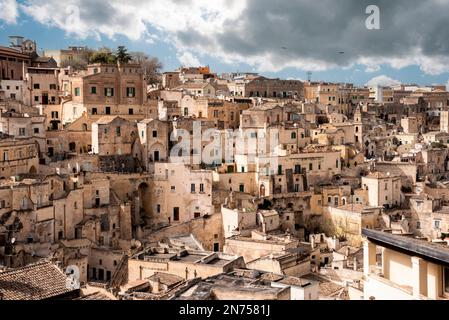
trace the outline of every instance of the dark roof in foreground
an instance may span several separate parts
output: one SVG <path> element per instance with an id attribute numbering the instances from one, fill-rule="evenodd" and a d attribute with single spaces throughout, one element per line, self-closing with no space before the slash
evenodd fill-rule
<path id="1" fill-rule="evenodd" d="M 449 246 L 439 244 L 409 237 L 390 233 L 367 229 L 362 229 L 362 235 L 366 237 L 371 241 L 379 245 L 391 248 L 405 253 L 423 258 L 437 263 L 449 265 Z"/>
<path id="2" fill-rule="evenodd" d="M 59 268 L 50 262 L 46 261 L 42 261 L 37 263 L 28 265 L 27 266 L 7 271 L 0 273 L 0 300 L 41 300 L 59 297 L 76 291 L 67 287 L 66 282 L 67 277 Z"/>
<path id="3" fill-rule="evenodd" d="M 79 298 L 74 299 L 77 300 L 88 300 L 99 301 L 103 301 L 114 300 L 112 299 L 106 295 L 100 292 L 96 292 Z"/>

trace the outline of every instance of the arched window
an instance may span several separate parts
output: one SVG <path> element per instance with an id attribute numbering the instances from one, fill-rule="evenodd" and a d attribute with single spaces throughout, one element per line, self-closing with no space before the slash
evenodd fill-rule
<path id="1" fill-rule="evenodd" d="M 296 139 L 297 137 L 297 136 L 296 132 L 292 132 L 291 135 L 291 139 Z"/>
<path id="2" fill-rule="evenodd" d="M 87 131 L 88 129 L 88 127 L 86 123 L 83 123 L 82 125 L 82 129 L 83 131 Z"/>

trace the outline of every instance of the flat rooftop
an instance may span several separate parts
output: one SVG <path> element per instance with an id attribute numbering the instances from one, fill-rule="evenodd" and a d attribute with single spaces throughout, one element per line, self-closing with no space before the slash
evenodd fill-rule
<path id="1" fill-rule="evenodd" d="M 364 236 L 370 241 L 380 246 L 386 247 L 407 254 L 420 257 L 426 260 L 429 260 L 439 264 L 449 265 L 449 246 L 417 239 L 400 235 L 368 229 L 362 229 L 362 235 Z"/>

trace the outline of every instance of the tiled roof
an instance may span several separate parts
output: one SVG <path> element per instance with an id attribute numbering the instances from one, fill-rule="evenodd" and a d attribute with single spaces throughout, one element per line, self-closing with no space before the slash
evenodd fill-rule
<path id="1" fill-rule="evenodd" d="M 34 264 L 1 273 L 0 274 L 0 300 L 42 300 L 62 295 L 73 291 L 73 289 L 69 289 L 66 284 L 66 280 L 67 278 L 60 269 L 50 262 L 46 261 L 42 261 Z"/>

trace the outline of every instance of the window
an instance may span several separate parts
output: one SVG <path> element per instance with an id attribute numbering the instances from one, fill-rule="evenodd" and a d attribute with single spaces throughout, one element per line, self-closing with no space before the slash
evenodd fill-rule
<path id="1" fill-rule="evenodd" d="M 388 190 L 388 184 L 386 182 L 384 188 L 386 190 Z"/>
<path id="2" fill-rule="evenodd" d="M 133 109 L 131 108 L 129 108 L 129 115 L 133 115 Z"/>
<path id="3" fill-rule="evenodd" d="M 434 220 L 433 226 L 434 224 L 434 229 L 440 229 L 441 227 L 441 220 Z"/>
<path id="4" fill-rule="evenodd" d="M 243 193 L 245 188 L 244 189 L 244 184 L 240 184 L 239 189 L 239 191 Z"/>
<path id="5" fill-rule="evenodd" d="M 34 128 L 33 130 L 34 134 L 39 134 L 39 128 Z"/>
<path id="6" fill-rule="evenodd" d="M 74 89 L 75 96 L 80 96 L 80 88 L 78 87 Z"/>
<path id="7" fill-rule="evenodd" d="M 328 203 L 329 205 L 332 201 L 332 198 L 330 197 L 328 197 Z"/>
<path id="8" fill-rule="evenodd" d="M 214 118 L 218 118 L 219 115 L 218 110 L 214 110 Z"/>
<path id="9" fill-rule="evenodd" d="M 339 160 L 336 160 L 336 167 L 338 170 L 339 166 Z"/>
<path id="10" fill-rule="evenodd" d="M 158 135 L 157 131 L 153 131 L 152 136 L 154 137 L 152 138 L 157 138 L 158 136 Z"/>
<path id="11" fill-rule="evenodd" d="M 156 212 L 159 214 L 161 212 L 161 208 L 160 204 L 157 204 L 156 207 Z"/>
<path id="12" fill-rule="evenodd" d="M 104 88 L 104 96 L 107 97 L 113 97 L 114 95 L 114 88 Z"/>
<path id="13" fill-rule="evenodd" d="M 25 128 L 19 128 L 19 136 L 25 136 L 26 132 L 25 134 Z"/>
<path id="14" fill-rule="evenodd" d="M 110 115 L 111 113 L 111 108 L 109 107 L 105 107 L 105 113 L 106 115 Z"/>
<path id="15" fill-rule="evenodd" d="M 171 192 L 175 192 L 176 191 L 176 187 L 175 186 L 171 186 Z"/>
<path id="16" fill-rule="evenodd" d="M 191 193 L 195 193 L 196 192 L 195 188 L 195 184 L 191 184 Z"/>
<path id="17" fill-rule="evenodd" d="M 311 162 L 309 165 L 309 171 L 313 171 L 313 165 Z"/>
<path id="18" fill-rule="evenodd" d="M 36 83 L 33 85 L 34 90 L 35 89 L 40 89 L 40 84 Z"/>
<path id="19" fill-rule="evenodd" d="M 201 215 L 201 213 L 197 212 L 194 213 L 194 218 L 199 218 Z"/>
<path id="20" fill-rule="evenodd" d="M 295 184 L 294 188 L 295 192 L 299 192 L 299 184 Z"/>
<path id="21" fill-rule="evenodd" d="M 135 97 L 135 88 L 133 87 L 127 87 L 126 89 L 127 97 L 131 98 Z"/>
<path id="22" fill-rule="evenodd" d="M 296 139 L 297 137 L 297 136 L 296 132 L 292 132 L 291 135 L 291 139 Z"/>
<path id="23" fill-rule="evenodd" d="M 200 193 L 204 193 L 204 184 L 201 183 L 200 186 Z"/>
<path id="24" fill-rule="evenodd" d="M 179 207 L 174 207 L 173 210 L 173 217 L 174 221 L 179 221 Z"/>
<path id="25" fill-rule="evenodd" d="M 301 172 L 301 165 L 295 165 L 295 174 L 300 174 Z"/>
<path id="26" fill-rule="evenodd" d="M 338 206 L 339 204 L 339 199 L 340 198 L 336 197 L 335 196 L 334 201 L 335 206 Z"/>
<path id="27" fill-rule="evenodd" d="M 56 90 L 56 84 L 50 84 L 50 90 Z"/>
<path id="28" fill-rule="evenodd" d="M 34 99 L 35 102 L 39 102 L 39 96 L 35 96 Z"/>
<path id="29" fill-rule="evenodd" d="M 417 221 L 416 225 L 416 229 L 421 229 L 421 225 L 420 221 Z"/>
<path id="30" fill-rule="evenodd" d="M 97 108 L 92 108 L 92 115 L 97 115 Z"/>
<path id="31" fill-rule="evenodd" d="M 119 137 L 121 136 L 121 128 L 120 127 L 116 127 L 116 136 Z"/>
<path id="32" fill-rule="evenodd" d="M 97 87 L 93 86 L 92 88 L 91 86 L 91 94 L 97 94 Z"/>

